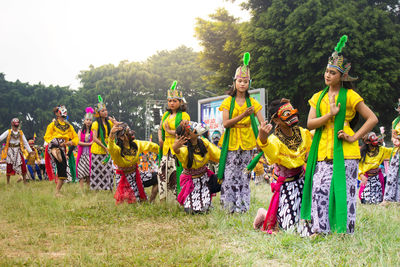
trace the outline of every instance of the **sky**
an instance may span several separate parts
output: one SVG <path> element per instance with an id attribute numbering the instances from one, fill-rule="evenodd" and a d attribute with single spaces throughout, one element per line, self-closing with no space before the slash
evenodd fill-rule
<path id="1" fill-rule="evenodd" d="M 230 14 L 244 21 L 249 20 L 250 16 L 247 11 L 242 11 L 239 5 L 242 1 L 238 0 L 234 2 L 221 0 L 109 0 L 1 0 L 0 5 L 0 72 L 4 73 L 6 80 L 13 81 L 18 80 L 32 84 L 42 83 L 47 86 L 52 85 L 68 86 L 76 90 L 80 85 L 77 76 L 81 70 L 87 70 L 91 64 L 96 67 L 109 63 L 117 65 L 121 60 L 136 61 L 144 61 L 150 56 L 161 50 L 172 50 L 182 45 L 192 47 L 196 52 L 202 50 L 194 36 L 194 28 L 197 17 L 208 19 L 208 15 L 214 13 L 217 8 L 222 7 L 226 8 Z"/>

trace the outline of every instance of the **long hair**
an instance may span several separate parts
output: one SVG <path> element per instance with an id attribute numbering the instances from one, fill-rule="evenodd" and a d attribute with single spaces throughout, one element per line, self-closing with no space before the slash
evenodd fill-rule
<path id="1" fill-rule="evenodd" d="M 85 123 L 83 123 L 81 127 L 81 132 L 85 134 L 86 134 L 86 130 L 87 128 Z M 89 126 L 88 132 L 90 133 L 91 132 L 92 124 Z"/>
<path id="2" fill-rule="evenodd" d="M 128 150 L 124 147 L 123 140 L 122 140 L 119 138 L 117 138 L 116 145 L 120 147 L 121 148 L 120 153 L 121 156 L 124 157 L 125 157 L 126 153 Z M 138 150 L 138 147 L 136 143 L 135 143 L 133 138 L 129 137 L 129 143 L 130 149 L 133 149 L 134 153 L 135 156 Z"/>
<path id="3" fill-rule="evenodd" d="M 189 139 L 186 144 L 188 149 L 188 161 L 187 168 L 191 168 L 193 164 L 194 156 L 194 150 L 195 148 Z M 198 147 L 200 151 L 199 153 L 203 158 L 207 153 L 208 152 L 207 150 L 202 139 L 201 138 L 197 138 L 197 147 Z M 183 126 L 181 125 L 180 124 L 176 130 L 176 134 L 179 136 L 183 136 L 185 133 L 186 132 Z"/>
<path id="4" fill-rule="evenodd" d="M 98 122 L 99 128 L 100 126 L 102 130 L 105 135 L 105 128 L 102 122 L 101 117 L 99 117 L 95 120 Z M 111 126 L 110 125 L 108 120 L 108 116 L 106 119 L 105 117 L 105 120 L 107 128 L 107 132 L 110 133 Z M 97 138 L 101 137 L 100 136 L 100 127 L 97 133 Z M 105 139 L 105 136 L 104 137 Z"/>

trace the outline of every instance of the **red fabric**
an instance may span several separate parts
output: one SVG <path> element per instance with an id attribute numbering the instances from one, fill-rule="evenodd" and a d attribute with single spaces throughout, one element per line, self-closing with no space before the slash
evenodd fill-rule
<path id="1" fill-rule="evenodd" d="M 271 234 L 276 224 L 277 220 L 277 213 L 279 205 L 279 203 L 280 189 L 286 178 L 287 177 L 279 176 L 276 183 L 271 183 L 271 191 L 274 193 L 271 199 L 270 203 L 265 220 L 263 224 L 263 231 L 267 231 L 267 233 Z"/>
<path id="2" fill-rule="evenodd" d="M 133 190 L 126 177 L 124 172 L 121 170 L 116 169 L 116 173 L 121 175 L 121 178 L 116 191 L 114 197 L 116 200 L 116 204 L 120 204 L 125 202 L 125 201 L 130 204 L 135 203 L 136 203 L 136 198 Z"/>
<path id="3" fill-rule="evenodd" d="M 182 205 L 183 205 L 187 197 L 194 189 L 193 181 L 192 180 L 191 175 L 181 174 L 180 178 L 180 182 L 181 190 L 177 198 L 177 199 L 181 206 Z"/>
<path id="4" fill-rule="evenodd" d="M 191 175 L 184 174 L 182 173 L 180 177 L 180 181 L 181 191 L 178 196 L 177 199 L 181 206 L 182 205 L 183 205 L 188 195 L 193 191 L 194 187 Z M 214 174 L 212 171 L 207 168 L 207 176 L 210 177 Z M 212 200 L 212 196 L 211 194 L 211 198 Z"/>
<path id="5" fill-rule="evenodd" d="M 16 173 L 14 169 L 13 170 L 13 165 L 8 163 L 7 162 L 6 173 L 8 175 L 15 175 Z M 21 168 L 21 172 L 22 174 L 26 174 L 27 172 L 25 160 L 22 155 L 23 154 L 20 154 L 21 160 L 22 161 Z"/>
<path id="6" fill-rule="evenodd" d="M 141 200 L 147 200 L 147 199 L 142 182 L 138 166 L 136 163 L 136 183 L 138 188 L 139 194 Z"/>
<path id="7" fill-rule="evenodd" d="M 54 180 L 55 179 L 56 184 L 57 182 L 57 180 L 54 171 L 52 167 L 50 155 L 48 152 L 48 144 L 45 148 L 45 168 L 50 181 Z"/>

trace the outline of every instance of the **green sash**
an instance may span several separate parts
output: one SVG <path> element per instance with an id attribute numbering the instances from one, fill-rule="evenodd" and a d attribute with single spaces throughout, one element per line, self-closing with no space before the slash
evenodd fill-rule
<path id="1" fill-rule="evenodd" d="M 178 159 L 176 162 L 176 169 L 177 189 L 177 194 L 179 194 L 181 190 L 180 183 L 180 176 L 183 170 L 183 168 Z M 165 141 L 165 131 L 162 126 L 163 126 L 164 122 L 168 117 L 171 113 L 169 111 L 163 116 L 161 126 L 162 140 Z M 182 120 L 182 112 L 180 111 L 178 112 L 177 113 L 175 119 L 175 129 L 177 129 L 180 124 Z M 159 155 L 158 164 L 160 168 L 160 163 L 163 155 L 163 151 L 161 146 L 160 145 L 159 151 Z"/>
<path id="2" fill-rule="evenodd" d="M 229 146 L 230 128 L 226 128 L 222 145 L 220 158 L 218 170 L 218 174 L 217 175 L 219 180 L 222 180 L 223 178 L 226 162 L 227 155 Z M 254 113 L 253 112 L 250 116 L 251 124 L 253 132 L 255 136 L 256 139 L 258 135 L 258 128 Z M 236 97 L 232 97 L 230 106 L 229 115 L 229 119 L 231 119 L 234 108 L 235 102 Z M 247 107 L 252 107 L 250 98 L 246 97 L 246 103 Z M 254 163 L 256 164 L 262 155 L 263 151 L 255 158 L 259 159 Z"/>
<path id="3" fill-rule="evenodd" d="M 98 126 L 100 138 L 102 143 L 105 147 L 107 147 L 107 143 L 106 145 L 104 134 L 101 126 L 100 123 L 102 123 L 102 122 L 101 118 L 99 121 L 100 121 Z M 110 154 L 108 154 L 106 158 L 101 162 L 104 164 L 106 164 L 110 159 Z"/>
<path id="4" fill-rule="evenodd" d="M 76 163 L 72 148 L 72 147 L 69 148 L 71 149 L 68 154 L 69 159 L 68 160 L 70 171 L 71 176 L 72 178 L 72 182 L 76 182 Z"/>
<path id="5" fill-rule="evenodd" d="M 340 88 L 338 99 L 336 104 L 342 104 L 337 115 L 336 113 L 334 124 L 334 134 L 333 171 L 330 189 L 329 206 L 329 220 L 332 231 L 340 233 L 347 233 L 347 203 L 346 180 L 343 147 L 342 148 L 343 141 L 337 137 L 338 131 L 343 129 L 346 112 L 347 90 L 343 88 Z M 308 158 L 303 193 L 301 209 L 301 219 L 311 220 L 311 206 L 313 177 L 318 157 L 318 152 L 319 144 L 322 134 L 322 127 L 315 130 L 315 132 Z M 317 102 L 316 111 L 317 118 L 321 117 L 320 104 L 323 98 L 328 91 L 329 87 L 326 87 L 321 94 Z"/>

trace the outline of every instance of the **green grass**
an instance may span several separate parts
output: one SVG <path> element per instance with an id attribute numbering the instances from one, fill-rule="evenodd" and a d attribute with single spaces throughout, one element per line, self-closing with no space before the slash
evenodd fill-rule
<path id="1" fill-rule="evenodd" d="M 11 185 L 6 186 L 3 174 L 0 180 L 0 266 L 196 266 L 280 266 L 284 265 L 319 266 L 398 266 L 400 261 L 400 206 L 394 205 L 387 207 L 358 205 L 355 235 L 337 235 L 319 236 L 315 239 L 303 238 L 293 234 L 281 232 L 275 236 L 267 235 L 252 229 L 252 223 L 258 207 L 266 207 L 271 195 L 269 185 L 252 186 L 252 200 L 250 212 L 244 214 L 229 215 L 220 209 L 218 197 L 213 202 L 214 208 L 208 215 L 186 215 L 178 205 L 150 204 L 115 205 L 111 192 L 98 192 L 86 191 L 83 195 L 78 184 L 65 184 L 62 190 L 65 198 L 54 198 L 55 183 L 49 182 L 30 182 L 27 186 L 16 182 L 16 177 L 12 178 Z"/>

